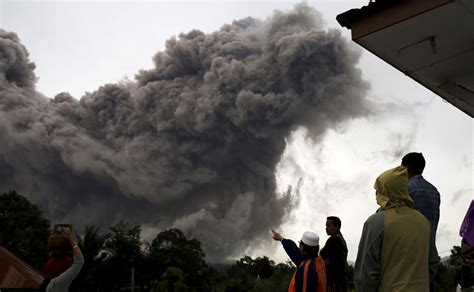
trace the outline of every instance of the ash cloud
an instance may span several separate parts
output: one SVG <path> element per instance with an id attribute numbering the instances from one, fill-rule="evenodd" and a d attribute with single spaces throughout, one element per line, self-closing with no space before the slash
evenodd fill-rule
<path id="1" fill-rule="evenodd" d="M 368 87 L 356 65 L 360 54 L 343 39 L 338 30 L 324 30 L 320 14 L 305 4 L 299 4 L 290 12 L 275 12 L 271 18 L 263 21 L 248 17 L 223 26 L 220 30 L 209 34 L 194 30 L 167 41 L 165 50 L 154 55 L 155 68 L 139 71 L 135 81 L 105 85 L 78 100 L 64 92 L 50 99 L 35 90 L 34 64 L 29 60 L 27 51 L 15 34 L 0 29 L 0 190 L 16 189 L 41 206 L 52 220 L 71 223 L 77 226 L 89 224 L 108 226 L 120 220 L 130 221 L 160 228 L 179 227 L 202 241 L 209 259 L 220 259 L 239 254 L 254 241 L 268 235 L 268 230 L 283 223 L 299 199 L 291 192 L 276 194 L 275 168 L 285 148 L 285 140 L 297 128 L 303 126 L 316 142 L 329 129 L 368 113 L 369 102 L 365 98 Z"/>

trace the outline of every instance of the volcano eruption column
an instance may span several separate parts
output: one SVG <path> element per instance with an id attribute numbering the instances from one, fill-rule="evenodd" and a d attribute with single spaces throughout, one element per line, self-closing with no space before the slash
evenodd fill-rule
<path id="1" fill-rule="evenodd" d="M 167 41 L 165 50 L 154 55 L 154 69 L 140 71 L 132 82 L 105 85 L 77 100 L 67 93 L 61 93 L 50 99 L 35 90 L 35 65 L 29 60 L 27 51 L 15 33 L 0 31 L 0 191 L 16 190 L 40 206 L 51 220 L 71 223 L 77 226 L 91 224 L 106 226 L 124 220 L 161 228 L 178 227 L 202 241 L 209 258 L 221 258 L 239 253 L 253 241 L 268 235 L 268 230 L 282 223 L 298 200 L 290 193 L 276 194 L 275 168 L 285 148 L 285 139 L 298 127 L 304 126 L 316 141 L 329 129 L 368 112 L 368 102 L 365 97 L 368 87 L 356 65 L 360 56 L 336 30 L 324 30 L 320 14 L 305 4 L 299 4 L 290 12 L 274 12 L 272 17 L 264 21 L 248 18 L 235 21 L 210 34 L 194 30 Z"/>

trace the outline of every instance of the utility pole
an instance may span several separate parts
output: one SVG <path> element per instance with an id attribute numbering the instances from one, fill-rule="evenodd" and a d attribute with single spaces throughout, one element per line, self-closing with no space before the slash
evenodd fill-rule
<path id="1" fill-rule="evenodd" d="M 135 278 L 134 273 L 135 275 L 135 271 L 134 266 L 132 261 L 131 272 L 131 292 L 134 292 Z"/>

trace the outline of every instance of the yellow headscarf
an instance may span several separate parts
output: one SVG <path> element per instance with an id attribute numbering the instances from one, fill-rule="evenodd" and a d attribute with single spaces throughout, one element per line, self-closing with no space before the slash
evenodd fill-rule
<path id="1" fill-rule="evenodd" d="M 403 206 L 413 207 L 414 203 L 413 199 L 409 196 L 408 191 L 408 173 L 406 168 L 402 166 L 399 166 L 386 171 L 379 175 L 375 182 L 374 187 L 376 190 L 376 198 L 377 202 L 381 207 L 386 209 Z"/>

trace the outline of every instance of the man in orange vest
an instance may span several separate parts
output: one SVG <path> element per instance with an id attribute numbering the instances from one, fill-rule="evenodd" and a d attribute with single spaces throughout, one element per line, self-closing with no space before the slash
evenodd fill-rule
<path id="1" fill-rule="evenodd" d="M 319 237 L 316 233 L 309 231 L 305 231 L 299 243 L 299 248 L 292 240 L 283 238 L 279 233 L 272 230 L 273 234 L 273 239 L 282 243 L 283 247 L 290 258 L 297 267 L 289 286 L 288 292 L 326 292 L 326 273 L 324 260 L 320 257 L 318 257 L 319 247 Z"/>

